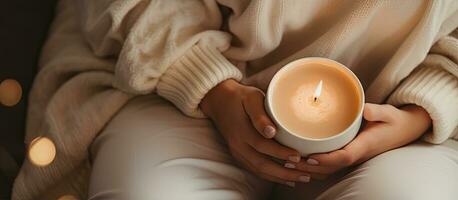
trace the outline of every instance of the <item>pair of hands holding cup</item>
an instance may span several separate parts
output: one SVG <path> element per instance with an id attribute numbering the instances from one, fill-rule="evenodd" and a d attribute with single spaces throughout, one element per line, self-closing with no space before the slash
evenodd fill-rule
<path id="1" fill-rule="evenodd" d="M 399 108 L 386 104 L 382 105 L 365 103 L 363 117 L 367 122 L 356 138 L 343 148 L 332 152 L 311 155 L 307 158 L 301 158 L 300 154 L 295 150 L 280 144 L 271 138 L 275 137 L 276 128 L 264 109 L 264 93 L 257 88 L 243 85 L 230 79 L 222 82 L 208 92 L 200 104 L 201 109 L 213 122 L 226 141 L 233 157 L 244 167 L 260 177 L 270 181 L 294 187 L 296 182 L 309 182 L 311 178 L 322 179 L 344 168 L 361 163 L 381 153 L 407 144 L 419 138 L 431 126 L 431 120 L 428 114 L 421 106 L 409 105 Z M 417 126 L 411 126 L 413 121 Z M 281 160 L 280 164 L 277 160 Z"/>

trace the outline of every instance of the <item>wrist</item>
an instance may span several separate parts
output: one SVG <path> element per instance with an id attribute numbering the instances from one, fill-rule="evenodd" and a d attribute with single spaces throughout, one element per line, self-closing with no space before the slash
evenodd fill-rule
<path id="1" fill-rule="evenodd" d="M 373 157 L 373 156 L 377 154 L 376 152 L 380 150 L 377 147 L 376 142 L 367 137 L 358 137 L 354 140 L 360 140 L 356 143 L 360 145 L 359 146 L 357 151 L 353 152 L 353 160 L 352 165 L 360 164 L 361 163 Z"/>
<path id="2" fill-rule="evenodd" d="M 213 119 L 217 114 L 218 107 L 221 106 L 221 102 L 225 100 L 226 99 L 231 98 L 236 91 L 237 93 L 238 87 L 241 85 L 236 80 L 232 79 L 228 79 L 226 80 L 221 82 L 214 87 L 210 90 L 207 93 L 202 100 L 199 106 L 203 113 L 209 117 Z"/>
<path id="3" fill-rule="evenodd" d="M 432 120 L 429 114 L 423 107 L 413 104 L 410 104 L 403 106 L 399 109 L 404 111 L 410 116 L 411 116 L 409 121 L 419 126 L 419 128 L 425 131 L 431 126 L 432 122 Z"/>

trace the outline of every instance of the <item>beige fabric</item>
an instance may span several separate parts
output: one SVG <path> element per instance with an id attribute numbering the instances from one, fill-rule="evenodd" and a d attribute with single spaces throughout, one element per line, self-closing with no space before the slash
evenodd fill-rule
<path id="1" fill-rule="evenodd" d="M 273 194 L 272 184 L 263 181 L 237 166 L 231 157 L 223 139 L 208 120 L 187 118 L 172 105 L 155 94 L 137 98 L 127 104 L 96 139 L 90 149 L 93 165 L 89 193 L 89 200 L 121 199 L 144 200 L 230 200 L 243 199 L 247 200 L 264 199 L 272 195 L 274 199 L 303 200 L 311 199 L 328 200 L 384 200 L 395 199 L 430 200 L 434 199 L 453 200 L 457 198 L 458 178 L 458 145 L 456 150 L 443 146 L 422 143 L 414 144 L 382 154 L 356 168 L 340 173 L 326 181 L 313 180 L 307 184 L 297 183 L 297 187 L 293 189 L 285 186 L 277 186 Z"/>
<path id="2" fill-rule="evenodd" d="M 90 200 L 120 199 L 143 200 L 207 200 L 266 199 L 271 191 L 272 184 L 261 180 L 245 170 L 234 165 L 234 160 L 226 146 L 224 140 L 216 131 L 209 120 L 188 118 L 184 115 L 171 104 L 155 94 L 137 98 L 126 105 L 95 140 L 90 149 L 93 165 L 88 198 Z"/>
<path id="3" fill-rule="evenodd" d="M 54 192 L 84 194 L 88 163 L 87 149 L 92 141 L 119 109 L 134 96 L 155 92 L 173 103 L 185 114 L 195 117 L 204 117 L 198 108 L 199 102 L 210 88 L 222 81 L 231 78 L 239 80 L 245 75 L 243 82 L 265 89 L 275 71 L 284 64 L 296 58 L 311 56 L 320 56 L 334 59 L 350 67 L 363 82 L 369 102 L 383 103 L 401 82 L 408 77 L 415 76 L 414 69 L 423 62 L 427 54 L 434 43 L 456 29 L 458 22 L 458 1 L 451 0 L 435 1 L 419 0 L 401 1 L 393 0 L 375 1 L 305 1 L 299 0 L 277 1 L 207 0 L 165 1 L 131 0 L 79 1 L 61 0 L 57 9 L 56 17 L 41 56 L 40 69 L 31 92 L 26 138 L 26 144 L 38 136 L 47 136 L 55 142 L 58 154 L 55 161 L 49 166 L 38 168 L 26 160 L 15 182 L 12 199 L 45 199 Z M 452 135 L 452 127 L 456 127 L 456 110 L 436 108 L 448 105 L 432 101 L 426 96 L 418 96 L 429 103 L 424 105 L 434 118 L 434 130 L 431 142 L 440 142 Z M 454 94 L 456 81 L 453 65 L 442 65 L 440 76 L 450 80 L 441 90 L 451 90 L 443 94 Z M 223 18 L 220 10 L 221 6 L 232 11 L 227 18 Z M 444 102 L 458 102 L 454 95 L 444 95 Z M 431 53 L 442 54 L 441 47 L 431 49 Z M 436 76 L 426 76 L 427 82 L 433 84 Z M 416 99 L 399 103 L 417 103 Z"/>

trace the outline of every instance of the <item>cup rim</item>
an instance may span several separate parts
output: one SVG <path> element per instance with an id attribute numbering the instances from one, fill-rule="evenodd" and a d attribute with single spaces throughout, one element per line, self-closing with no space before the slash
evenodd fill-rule
<path id="1" fill-rule="evenodd" d="M 285 65 L 279 70 L 275 74 L 271 80 L 268 87 L 267 92 L 267 101 L 271 116 L 272 120 L 289 134 L 304 140 L 317 141 L 325 141 L 334 139 L 343 135 L 350 132 L 349 130 L 358 123 L 358 119 L 362 117 L 363 112 L 365 103 L 365 97 L 364 90 L 360 81 L 356 75 L 346 66 L 334 60 L 328 58 L 320 57 L 305 57 L 292 61 Z M 339 133 L 335 135 L 329 137 L 321 138 L 314 138 L 306 137 L 291 131 L 278 120 L 277 119 L 275 112 L 271 104 L 272 100 L 273 86 L 280 76 L 284 73 L 291 68 L 296 66 L 300 63 L 305 63 L 303 62 L 313 63 L 313 62 L 322 64 L 326 65 L 327 63 L 331 63 L 335 65 L 339 66 L 351 76 L 353 80 L 357 82 L 358 91 L 360 92 L 360 102 L 358 114 L 354 119 L 352 123 L 345 129 Z"/>

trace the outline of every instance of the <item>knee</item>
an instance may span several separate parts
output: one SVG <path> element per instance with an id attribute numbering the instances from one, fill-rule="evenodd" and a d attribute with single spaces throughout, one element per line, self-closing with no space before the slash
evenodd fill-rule
<path id="1" fill-rule="evenodd" d="M 181 160 L 176 158 L 176 160 L 168 161 L 152 168 L 155 168 L 146 175 L 144 174 L 136 180 L 137 184 L 136 188 L 134 190 L 134 195 L 137 195 L 138 199 L 163 199 L 176 200 L 187 199 L 191 200 L 230 199 L 247 199 L 242 188 L 245 187 L 235 180 L 236 175 L 230 169 L 227 171 L 227 175 L 221 174 L 219 170 L 212 171 L 208 165 L 203 166 L 205 163 L 198 164 L 199 160 L 193 160 L 197 163 L 190 163 L 185 159 Z M 213 163 L 206 163 L 211 165 Z M 232 174 L 232 177 L 228 176 Z M 228 166 L 223 166 L 224 168 Z"/>
<path id="2" fill-rule="evenodd" d="M 371 199 L 376 200 L 381 199 L 414 199 L 418 200 L 440 199 L 447 200 L 456 199 L 456 188 L 458 188 L 458 172 L 457 164 L 435 149 L 420 145 L 407 147 L 387 152 L 376 157 L 361 166 L 360 170 L 364 170 L 361 177 L 356 183 L 359 192 L 355 192 L 356 199 Z"/>

